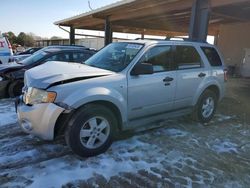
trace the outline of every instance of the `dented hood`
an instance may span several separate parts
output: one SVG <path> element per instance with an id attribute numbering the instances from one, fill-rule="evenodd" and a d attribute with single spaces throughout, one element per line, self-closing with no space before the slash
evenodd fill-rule
<path id="1" fill-rule="evenodd" d="M 26 86 L 30 87 L 34 87 L 42 89 L 46 89 L 52 86 L 81 80 L 110 75 L 115 73 L 113 72 L 102 69 L 89 66 L 83 64 L 75 63 L 60 62 L 52 61 L 54 62 L 49 62 L 26 71 L 25 76 L 25 82 Z"/>

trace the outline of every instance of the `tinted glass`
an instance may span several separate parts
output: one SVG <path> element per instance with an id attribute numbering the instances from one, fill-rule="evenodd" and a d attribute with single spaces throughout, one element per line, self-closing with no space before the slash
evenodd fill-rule
<path id="1" fill-rule="evenodd" d="M 26 58 L 19 63 L 26 65 L 30 65 L 38 62 L 44 58 L 44 57 L 48 55 L 48 53 L 43 51 L 40 51 Z"/>
<path id="2" fill-rule="evenodd" d="M 82 63 L 86 61 L 86 60 L 92 56 L 93 55 L 87 52 L 73 52 L 73 62 Z"/>
<path id="3" fill-rule="evenodd" d="M 68 53 L 61 53 L 53 55 L 45 60 L 46 61 L 59 61 L 70 62 L 70 54 Z"/>
<path id="4" fill-rule="evenodd" d="M 190 46 L 176 46 L 175 57 L 175 63 L 178 69 L 184 69 L 197 68 L 201 67 L 201 58 L 200 56 L 194 47 Z"/>
<path id="5" fill-rule="evenodd" d="M 138 53 L 143 47 L 143 44 L 135 43 L 120 42 L 116 43 L 112 43 L 105 47 L 86 61 L 85 64 L 91 66 L 116 72 L 119 72 L 126 68 L 131 62 Z"/>
<path id="6" fill-rule="evenodd" d="M 208 60 L 211 66 L 222 66 L 222 63 L 220 57 L 215 48 L 209 47 L 202 47 L 202 49 Z"/>
<path id="7" fill-rule="evenodd" d="M 143 56 L 140 61 L 140 63 L 148 63 L 153 65 L 153 71 L 156 72 L 161 72 L 170 70 L 170 66 L 172 62 L 172 57 L 171 46 L 157 46 L 148 50 Z"/>

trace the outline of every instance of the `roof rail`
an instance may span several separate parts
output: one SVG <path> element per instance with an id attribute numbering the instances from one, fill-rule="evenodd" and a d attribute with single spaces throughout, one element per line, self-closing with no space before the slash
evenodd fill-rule
<path id="1" fill-rule="evenodd" d="M 51 45 L 47 47 L 75 47 L 88 48 L 86 46 L 78 45 Z"/>
<path id="2" fill-rule="evenodd" d="M 164 39 L 160 39 L 146 38 L 137 38 L 134 40 L 147 40 L 162 41 L 178 41 L 182 42 L 180 41 L 196 42 L 203 43 L 207 43 L 207 41 L 203 41 L 195 40 L 189 38 L 175 37 L 167 37 Z"/>
<path id="3" fill-rule="evenodd" d="M 161 39 L 147 38 L 137 38 L 134 40 L 151 40 L 164 41 L 166 39 Z"/>
<path id="4" fill-rule="evenodd" d="M 166 37 L 165 40 L 178 41 L 190 41 L 190 39 L 189 38 L 177 37 Z"/>

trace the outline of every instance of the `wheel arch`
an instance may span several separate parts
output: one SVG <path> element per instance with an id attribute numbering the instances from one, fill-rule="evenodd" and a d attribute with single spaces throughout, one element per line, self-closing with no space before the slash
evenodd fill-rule
<path id="1" fill-rule="evenodd" d="M 118 132 L 122 130 L 123 120 L 121 112 L 117 106 L 113 103 L 109 101 L 105 100 L 98 100 L 94 101 L 88 102 L 79 106 L 75 109 L 74 109 L 69 113 L 61 113 L 57 120 L 54 129 L 54 138 L 55 138 L 63 134 L 66 128 L 68 123 L 72 117 L 75 112 L 85 106 L 93 104 L 100 105 L 107 107 L 112 111 L 117 119 L 118 127 L 116 127 L 116 128 Z"/>
<path id="2" fill-rule="evenodd" d="M 202 96 L 203 93 L 207 90 L 209 90 L 215 93 L 217 97 L 218 101 L 221 97 L 221 93 L 220 88 L 218 85 L 219 84 L 214 83 L 210 83 L 212 84 L 209 84 L 203 87 L 200 91 L 201 92 L 196 93 L 196 94 L 193 101 L 192 105 L 195 106 L 199 100 L 200 96 Z"/>

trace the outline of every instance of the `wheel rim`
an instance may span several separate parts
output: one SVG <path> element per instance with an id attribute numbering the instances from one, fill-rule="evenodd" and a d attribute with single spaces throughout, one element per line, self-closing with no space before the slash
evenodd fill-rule
<path id="1" fill-rule="evenodd" d="M 202 114 L 204 118 L 206 118 L 210 117 L 213 113 L 215 107 L 215 103 L 213 98 L 212 97 L 208 97 L 208 98 L 204 100 L 202 107 Z"/>
<path id="2" fill-rule="evenodd" d="M 110 125 L 108 121 L 104 118 L 95 116 L 97 117 L 94 117 L 85 122 L 81 129 L 80 134 L 80 136 L 81 144 L 85 147 L 89 149 L 95 149 L 99 147 L 104 144 L 107 140 L 110 134 Z"/>

